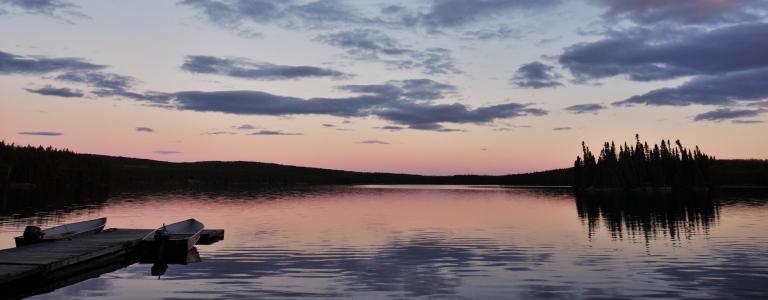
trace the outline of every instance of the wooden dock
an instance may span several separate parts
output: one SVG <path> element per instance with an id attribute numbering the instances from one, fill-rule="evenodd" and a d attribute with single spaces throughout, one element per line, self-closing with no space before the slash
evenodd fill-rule
<path id="1" fill-rule="evenodd" d="M 115 270 L 136 262 L 138 249 L 142 238 L 153 230 L 145 229 L 109 229 L 99 233 L 72 239 L 37 244 L 16 248 L 0 250 L 0 298 L 23 296 L 19 291 L 47 289 L 86 275 L 87 276 L 69 284 L 93 277 L 105 272 L 95 272 L 101 270 Z M 206 245 L 214 243 L 224 238 L 224 230 L 217 229 L 203 231 L 198 245 Z"/>

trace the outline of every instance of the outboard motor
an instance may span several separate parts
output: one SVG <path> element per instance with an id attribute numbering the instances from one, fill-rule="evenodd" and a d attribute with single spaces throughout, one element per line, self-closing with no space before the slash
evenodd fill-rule
<path id="1" fill-rule="evenodd" d="M 23 235 L 24 238 L 30 241 L 37 241 L 42 239 L 43 235 L 41 228 L 37 226 L 26 226 Z"/>

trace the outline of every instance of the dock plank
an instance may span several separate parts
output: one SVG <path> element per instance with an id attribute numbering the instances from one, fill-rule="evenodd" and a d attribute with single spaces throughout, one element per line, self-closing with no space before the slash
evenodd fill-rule
<path id="1" fill-rule="evenodd" d="M 107 266 L 121 266 L 133 263 L 142 238 L 153 230 L 147 229 L 109 229 L 99 233 L 80 237 L 69 240 L 63 240 L 30 245 L 22 247 L 0 250 L 0 291 L 9 287 L 30 286 L 39 288 L 41 284 L 48 285 L 52 282 L 66 280 L 80 274 L 91 274 L 96 270 L 103 269 Z M 199 244 L 208 245 L 224 239 L 224 229 L 209 229 L 202 232 Z"/>

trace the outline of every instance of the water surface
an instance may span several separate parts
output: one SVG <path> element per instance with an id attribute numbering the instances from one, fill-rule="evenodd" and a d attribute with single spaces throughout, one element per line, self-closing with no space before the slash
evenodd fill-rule
<path id="1" fill-rule="evenodd" d="M 27 224 L 41 224 L 45 227 L 97 217 L 108 217 L 108 227 L 149 228 L 193 216 L 205 223 L 207 228 L 225 228 L 226 239 L 216 244 L 198 247 L 203 262 L 185 265 L 172 265 L 161 279 L 150 275 L 150 265 L 136 264 L 34 298 L 112 299 L 209 298 L 307 299 L 328 298 L 383 299 L 415 298 L 474 299 L 545 298 L 564 299 L 599 298 L 711 298 L 768 298 L 768 196 L 755 190 L 713 197 L 699 196 L 684 201 L 659 197 L 632 197 L 576 198 L 566 189 L 540 189 L 464 186 L 361 186 L 357 187 L 328 187 L 262 192 L 222 193 L 183 192 L 144 194 L 122 194 L 103 201 L 56 205 L 41 210 L 39 205 L 26 209 L 6 207 L 0 217 L 0 248 L 12 247 L 12 237 L 19 234 Z"/>

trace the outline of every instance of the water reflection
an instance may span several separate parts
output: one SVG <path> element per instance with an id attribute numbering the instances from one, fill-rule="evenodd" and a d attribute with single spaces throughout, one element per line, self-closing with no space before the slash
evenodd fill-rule
<path id="1" fill-rule="evenodd" d="M 588 227 L 590 238 L 595 232 L 602 222 L 613 238 L 619 239 L 626 238 L 634 239 L 641 238 L 646 240 L 653 239 L 669 239 L 674 240 L 689 239 L 697 233 L 702 232 L 706 234 L 717 223 L 719 215 L 719 205 L 709 193 L 691 194 L 649 193 L 601 193 L 588 195 L 577 195 L 575 201 L 579 217 Z"/>
<path id="2" fill-rule="evenodd" d="M 172 298 L 306 299 L 315 298 L 390 299 L 413 298 L 483 299 L 678 298 L 716 299 L 725 298 L 765 298 L 768 294 L 768 234 L 764 231 L 768 226 L 768 197 L 753 193 L 719 196 L 682 202 L 669 198 L 576 198 L 566 189 L 526 189 L 495 187 L 427 186 L 396 187 L 373 186 L 365 187 L 328 187 L 299 190 L 217 192 L 131 193 L 109 199 L 95 210 L 74 211 L 63 215 L 64 221 L 106 215 L 110 227 L 155 227 L 158 221 L 195 217 L 211 228 L 224 228 L 228 239 L 201 249 L 202 262 L 183 265 L 168 265 L 160 280 L 151 274 L 151 264 L 136 264 L 36 297 L 50 299 L 67 297 L 84 299 L 125 298 L 145 299 Z M 13 236 L 7 232 L 26 219 L 0 219 L 0 239 Z"/>

